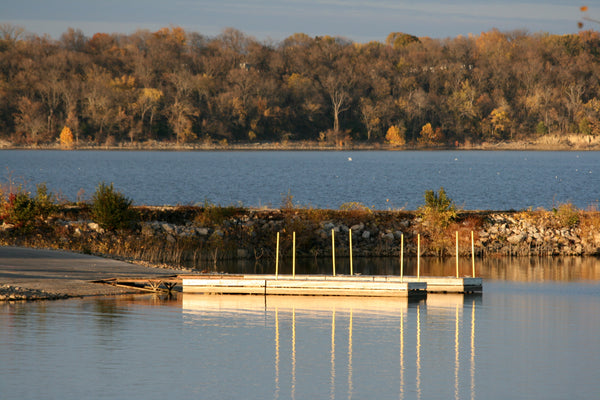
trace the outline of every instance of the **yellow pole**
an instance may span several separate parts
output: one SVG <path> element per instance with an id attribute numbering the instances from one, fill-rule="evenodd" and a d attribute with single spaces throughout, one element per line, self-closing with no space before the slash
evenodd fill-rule
<path id="1" fill-rule="evenodd" d="M 456 233 L 456 277 L 459 278 L 459 234 L 457 230 Z"/>
<path id="2" fill-rule="evenodd" d="M 352 277 L 353 273 L 353 262 L 352 243 L 352 231 L 353 230 L 349 229 L 349 238 L 350 262 L 350 274 Z"/>
<path id="3" fill-rule="evenodd" d="M 279 257 L 279 242 L 280 234 L 281 233 L 277 232 L 277 236 L 276 255 L 276 267 L 275 271 L 276 279 L 278 279 L 278 275 Z"/>
<path id="4" fill-rule="evenodd" d="M 335 241 L 334 236 L 334 232 L 333 228 L 331 232 L 332 234 L 332 255 L 333 273 L 334 278 L 336 275 L 335 255 Z"/>
<path id="5" fill-rule="evenodd" d="M 472 276 L 475 277 L 475 265 L 474 246 L 474 234 L 472 230 L 471 233 L 471 241 L 472 259 Z"/>
<path id="6" fill-rule="evenodd" d="M 404 237 L 402 233 L 401 237 L 401 241 L 400 258 L 400 272 L 401 282 L 403 282 L 403 258 L 404 248 L 403 250 L 404 244 Z"/>
<path id="7" fill-rule="evenodd" d="M 420 280 L 420 234 L 418 234 L 418 238 L 417 255 L 417 279 Z"/>
<path id="8" fill-rule="evenodd" d="M 295 280 L 295 276 L 296 258 L 296 234 L 297 233 L 293 232 L 293 277 Z"/>

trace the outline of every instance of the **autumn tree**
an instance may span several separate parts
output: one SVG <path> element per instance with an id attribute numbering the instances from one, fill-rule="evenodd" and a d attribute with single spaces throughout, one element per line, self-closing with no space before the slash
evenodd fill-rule
<path id="1" fill-rule="evenodd" d="M 46 128 L 46 120 L 41 103 L 22 96 L 18 101 L 17 106 L 17 111 L 15 114 L 15 125 L 17 134 L 22 134 L 25 143 L 38 144 L 44 139 L 44 132 Z M 21 141 L 18 138 L 17 141 Z"/>
<path id="2" fill-rule="evenodd" d="M 106 128 L 110 126 L 114 120 L 115 115 L 117 111 L 113 106 L 111 95 L 111 77 L 107 70 L 94 65 L 85 72 L 85 84 L 83 92 L 83 98 L 85 114 L 95 131 L 95 135 L 96 142 L 100 143 L 105 140 Z"/>
<path id="3" fill-rule="evenodd" d="M 70 128 L 66 126 L 64 126 L 60 134 L 59 138 L 60 146 L 64 149 L 72 149 L 74 145 L 74 140 L 72 132 Z"/>
<path id="4" fill-rule="evenodd" d="M 192 97 L 196 88 L 197 81 L 188 69 L 183 69 L 175 73 L 169 73 L 166 77 L 174 90 L 173 97 L 173 101 L 169 107 L 167 116 L 169 124 L 176 136 L 176 140 L 178 144 L 193 141 L 197 137 L 193 130 L 193 118 L 197 115 L 197 111 L 193 106 L 192 101 Z"/>
<path id="5" fill-rule="evenodd" d="M 430 123 L 426 123 L 421 129 L 418 141 L 420 145 L 440 145 L 443 139 L 443 135 L 442 131 L 439 127 L 434 129 Z"/>
<path id="6" fill-rule="evenodd" d="M 133 105 L 139 114 L 140 118 L 140 130 L 143 137 L 147 137 L 150 136 L 155 115 L 158 109 L 163 93 L 161 90 L 153 88 L 141 88 L 139 92 L 137 100 Z M 148 134 L 146 134 L 144 127 L 148 118 Z"/>
<path id="7" fill-rule="evenodd" d="M 506 106 L 502 106 L 497 108 L 496 108 L 490 113 L 489 118 L 491 125 L 491 134 L 492 138 L 497 139 L 501 138 L 503 134 L 509 130 L 510 119 L 509 118 L 508 111 Z"/>
<path id="8" fill-rule="evenodd" d="M 404 136 L 406 129 L 401 123 L 397 125 L 393 125 L 388 128 L 387 132 L 385 137 L 388 143 L 393 146 L 401 146 L 405 145 L 406 141 Z"/>

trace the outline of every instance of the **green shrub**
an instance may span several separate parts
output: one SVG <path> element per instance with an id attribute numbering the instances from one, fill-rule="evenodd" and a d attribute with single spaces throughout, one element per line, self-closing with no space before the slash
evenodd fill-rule
<path id="1" fill-rule="evenodd" d="M 129 227 L 135 220 L 136 215 L 131 206 L 133 201 L 114 189 L 113 184 L 107 185 L 102 181 L 98 186 L 92 198 L 92 219 L 102 228 L 108 230 L 124 229 Z"/>
<path id="2" fill-rule="evenodd" d="M 45 183 L 40 184 L 36 185 L 36 194 L 34 198 L 35 206 L 35 210 L 36 216 L 45 219 L 50 215 L 56 210 L 56 206 L 55 201 L 56 196 L 51 192 L 49 192 Z"/>
<path id="3" fill-rule="evenodd" d="M 371 211 L 367 206 L 360 202 L 347 202 L 340 205 L 340 210 L 345 211 L 362 211 L 366 212 L 371 213 Z"/>
<path id="4" fill-rule="evenodd" d="M 425 229 L 431 242 L 431 246 L 437 250 L 438 255 L 442 256 L 445 250 L 450 246 L 451 242 L 447 230 L 451 222 L 455 220 L 457 216 L 457 210 L 455 205 L 452 200 L 448 197 L 442 187 L 437 193 L 431 190 L 426 191 L 424 196 L 426 204 L 418 208 L 419 215 L 422 219 L 422 225 Z"/>
<path id="5" fill-rule="evenodd" d="M 457 214 L 457 210 L 453 201 L 447 196 L 443 187 L 441 187 L 437 194 L 434 190 L 427 190 L 424 195 L 425 201 L 425 205 L 419 208 L 420 215 L 423 219 L 440 226 L 444 228 L 448 226 L 450 222 L 456 218 Z"/>
<path id="6" fill-rule="evenodd" d="M 10 223 L 18 225 L 26 225 L 34 221 L 35 215 L 35 201 L 31 198 L 27 192 L 20 190 L 16 193 L 10 193 L 6 213 L 6 219 Z"/>
<path id="7" fill-rule="evenodd" d="M 10 193 L 6 199 L 2 195 L 2 200 L 0 204 L 0 220 L 20 226 L 30 226 L 39 220 L 43 221 L 55 210 L 55 206 L 52 193 L 48 192 L 47 188 L 45 184 L 38 184 L 36 195 L 32 198 L 30 193 L 24 190 L 19 185 L 15 192 Z"/>

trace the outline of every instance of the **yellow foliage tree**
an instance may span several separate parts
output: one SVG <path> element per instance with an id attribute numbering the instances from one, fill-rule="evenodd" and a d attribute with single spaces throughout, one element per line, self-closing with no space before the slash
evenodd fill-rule
<path id="1" fill-rule="evenodd" d="M 386 139 L 391 145 L 396 146 L 401 146 L 405 145 L 405 138 L 404 136 L 405 130 L 404 126 L 392 125 L 387 131 L 386 135 Z"/>
<path id="2" fill-rule="evenodd" d="M 508 128 L 510 121 L 507 111 L 505 107 L 500 107 L 495 109 L 491 112 L 489 117 L 492 127 L 492 136 L 496 137 L 500 137 Z"/>
<path id="3" fill-rule="evenodd" d="M 61 132 L 59 137 L 60 145 L 63 149 L 72 149 L 74 145 L 74 140 L 72 132 L 70 128 L 66 126 L 65 125 Z"/>
<path id="4" fill-rule="evenodd" d="M 586 119 L 588 123 L 589 127 L 589 134 L 596 136 L 600 135 L 600 99 L 594 98 L 585 103 L 584 110 L 586 114 Z"/>
<path id="5" fill-rule="evenodd" d="M 418 143 L 422 145 L 428 145 L 441 144 L 443 139 L 443 135 L 442 131 L 439 127 L 433 130 L 431 123 L 426 123 L 422 128 L 420 133 L 420 137 L 418 139 Z"/>

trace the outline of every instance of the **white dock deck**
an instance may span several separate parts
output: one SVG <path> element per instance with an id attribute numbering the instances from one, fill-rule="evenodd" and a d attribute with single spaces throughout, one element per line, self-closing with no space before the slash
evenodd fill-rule
<path id="1" fill-rule="evenodd" d="M 414 282 L 395 280 L 375 279 L 363 276 L 341 276 L 305 275 L 277 275 L 193 275 L 185 276 L 181 275 L 183 293 L 253 294 L 270 295 L 316 295 L 339 296 L 402 297 L 425 296 L 427 287 L 427 282 Z"/>

